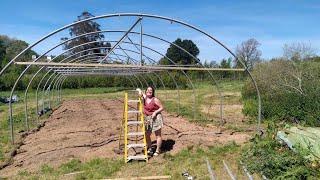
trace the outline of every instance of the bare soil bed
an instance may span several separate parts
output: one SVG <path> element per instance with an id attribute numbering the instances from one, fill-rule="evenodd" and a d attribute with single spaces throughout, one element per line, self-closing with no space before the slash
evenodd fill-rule
<path id="1" fill-rule="evenodd" d="M 13 159 L 13 163 L 0 171 L 1 176 L 10 176 L 18 173 L 20 170 L 35 171 L 45 164 L 56 167 L 75 158 L 85 161 L 95 158 L 118 158 L 123 157 L 113 151 L 118 148 L 119 140 L 119 133 L 120 123 L 122 119 L 123 105 L 121 101 L 113 100 L 70 100 L 65 102 L 56 110 L 52 114 L 46 121 L 45 126 L 38 131 L 29 135 L 24 139 L 23 144 L 18 150 Z M 233 141 L 239 144 L 246 142 L 250 137 L 247 133 L 241 132 L 234 132 L 231 130 L 223 130 L 213 126 L 207 127 L 188 122 L 186 119 L 163 112 L 165 123 L 163 130 L 163 152 L 174 154 L 189 146 L 200 146 L 204 147 L 227 143 Z"/>

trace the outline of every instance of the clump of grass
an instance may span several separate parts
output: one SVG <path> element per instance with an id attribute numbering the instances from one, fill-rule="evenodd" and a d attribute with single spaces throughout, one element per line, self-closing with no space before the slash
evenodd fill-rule
<path id="1" fill-rule="evenodd" d="M 38 172 L 32 173 L 25 171 L 20 171 L 18 174 L 18 179 L 20 178 L 49 179 L 64 179 L 72 177 L 75 179 L 101 179 L 112 176 L 112 174 L 118 171 L 124 164 L 123 160 L 101 159 L 93 159 L 90 161 L 84 163 L 77 159 L 73 159 L 68 162 L 61 165 L 57 168 L 54 168 L 46 164 L 42 165 Z M 70 173 L 74 173 L 74 175 L 69 175 Z"/>
<path id="2" fill-rule="evenodd" d="M 209 179 L 207 167 L 204 159 L 209 159 L 210 163 L 211 163 L 212 167 L 216 169 L 216 171 L 223 171 L 223 168 L 221 167 L 222 159 L 224 159 L 228 156 L 233 157 L 237 157 L 236 153 L 239 151 L 240 147 L 233 142 L 224 146 L 211 146 L 206 149 L 200 148 L 202 147 L 191 146 L 183 150 L 177 154 L 173 156 L 169 154 L 165 154 L 163 158 L 167 160 L 165 165 L 164 174 L 171 175 L 173 179 L 181 179 L 181 173 L 186 171 L 193 176 L 195 176 L 199 179 Z M 238 160 L 235 158 L 229 158 L 230 162 L 235 162 Z"/>

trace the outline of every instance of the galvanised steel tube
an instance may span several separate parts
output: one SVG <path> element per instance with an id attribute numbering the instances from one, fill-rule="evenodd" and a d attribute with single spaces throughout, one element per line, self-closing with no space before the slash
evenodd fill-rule
<path id="1" fill-rule="evenodd" d="M 59 83 L 63 80 L 64 77 L 61 73 L 59 77 L 57 80 L 56 80 L 53 86 L 53 89 L 51 95 L 52 93 L 52 104 L 54 104 L 54 102 L 57 106 L 59 105 L 58 98 L 58 87 Z M 53 92 L 56 92 L 56 99 L 54 96 L 55 93 Z"/>
<path id="2" fill-rule="evenodd" d="M 110 49 L 106 55 L 101 61 L 100 63 L 101 63 L 105 60 L 107 59 L 111 52 L 113 52 L 116 47 L 121 43 L 131 30 L 142 20 L 142 17 L 139 17 L 137 21 L 130 27 L 128 31 L 126 31 L 126 33 L 118 40 L 120 41 L 117 41 L 115 45 Z"/>
<path id="3" fill-rule="evenodd" d="M 61 104 L 61 93 L 62 95 L 61 91 L 62 93 L 62 88 L 63 84 L 68 77 L 69 76 L 65 76 L 65 77 L 60 84 L 59 89 L 59 101 Z"/>
<path id="4" fill-rule="evenodd" d="M 42 99 L 42 109 L 44 112 L 45 107 L 44 109 L 45 103 L 45 98 L 44 100 L 45 90 L 46 86 L 52 77 L 57 75 L 57 74 L 53 72 L 49 77 L 44 85 L 42 89 L 42 97 L 41 95 Z"/>
<path id="5" fill-rule="evenodd" d="M 41 79 L 38 84 L 36 91 L 36 114 L 39 115 L 38 112 L 39 114 L 39 106 L 38 97 L 38 93 L 40 86 L 42 83 L 42 82 L 47 75 L 52 71 L 50 70 L 46 72 Z"/>
<path id="6" fill-rule="evenodd" d="M 60 104 L 61 102 L 61 96 L 62 86 L 65 81 L 68 77 L 66 76 L 64 76 L 64 78 L 59 85 L 59 91 L 58 89 L 59 94 L 58 92 L 59 96 L 58 94 L 58 100 Z"/>
<path id="7" fill-rule="evenodd" d="M 143 39 L 142 35 L 143 37 L 143 30 L 142 21 L 140 21 L 140 65 L 142 65 L 143 61 L 143 48 L 142 47 Z"/>
<path id="8" fill-rule="evenodd" d="M 53 78 L 48 87 L 48 108 L 52 109 L 51 108 L 51 98 L 50 93 L 51 95 L 51 89 L 53 88 L 52 85 L 54 85 L 55 81 L 56 83 L 56 78 L 57 80 L 60 76 L 60 75 L 58 72 L 57 75 Z"/>

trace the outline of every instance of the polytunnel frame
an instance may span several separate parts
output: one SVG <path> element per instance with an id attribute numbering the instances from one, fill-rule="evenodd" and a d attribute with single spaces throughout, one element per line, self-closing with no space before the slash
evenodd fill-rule
<path id="1" fill-rule="evenodd" d="M 38 84 L 38 87 L 36 93 L 36 97 L 37 105 L 36 112 L 38 112 L 38 95 L 37 95 L 40 84 L 41 86 L 42 81 L 46 75 L 50 73 L 50 71 L 47 71 L 47 72 L 44 76 L 40 81 Z M 44 86 L 42 92 L 43 90 L 42 97 L 43 106 L 42 108 L 44 111 L 44 106 L 45 100 L 43 98 L 44 91 L 47 84 L 50 78 L 53 74 L 52 74 L 47 81 Z M 28 91 L 28 88 L 30 85 L 35 76 L 36 75 L 45 67 L 41 67 L 31 79 L 27 87 L 26 92 Z M 28 130 L 28 125 L 27 114 L 26 115 L 26 124 Z M 27 113 L 27 105 L 25 105 L 25 112 Z M 172 79 L 177 86 L 177 83 L 176 82 L 173 77 Z M 140 80 L 138 79 L 140 78 L 137 78 L 140 82 L 142 86 L 143 86 Z M 161 79 L 160 77 L 160 80 L 162 83 L 164 85 Z M 83 51 L 88 51 L 88 49 L 87 49 Z M 27 104 L 27 101 L 25 101 L 25 104 Z M 170 73 L 168 74 L 172 77 Z M 49 97 L 50 93 L 50 91 L 48 95 Z M 50 103 L 50 99 L 48 102 Z M 49 107 L 50 109 L 50 105 L 49 103 Z M 145 80 L 144 80 L 145 82 L 147 81 Z M 155 84 L 154 81 L 153 84 Z M 51 85 L 48 86 L 51 87 Z M 55 57 L 56 58 L 59 56 Z M 69 57 L 65 58 L 66 59 Z M 152 78 L 151 79 L 153 82 Z M 53 81 L 50 83 L 51 84 Z M 62 54 L 64 54 L 63 52 Z M 131 59 L 133 59 L 132 57 Z M 149 59 L 151 59 L 150 57 Z M 52 60 L 54 60 L 53 58 Z"/>
<path id="2" fill-rule="evenodd" d="M 53 60 L 66 52 L 70 51 L 73 48 L 81 47 L 83 45 L 99 42 L 105 42 L 103 41 L 90 41 L 92 42 L 88 42 L 78 45 L 67 50 L 55 57 L 54 59 L 50 60 L 50 62 L 53 61 Z M 152 51 L 160 55 L 161 56 L 166 58 L 171 62 L 176 65 L 176 63 L 175 63 L 169 58 L 163 54 L 151 48 L 144 45 L 141 47 L 143 47 Z M 191 80 L 185 72 L 181 70 L 181 72 L 185 75 L 189 82 L 192 87 L 193 92 L 194 91 L 194 87 L 192 82 Z M 193 93 L 194 97 L 194 107 L 196 102 L 195 97 L 195 92 Z M 132 44 L 137 45 L 139 45 L 134 43 L 128 42 L 122 42 L 125 43 Z M 83 56 L 89 56 L 93 54 L 87 54 Z M 104 41 L 107 42 L 118 42 L 116 41 Z M 102 54 L 100 53 L 92 53 L 95 54 Z M 194 115 L 195 113 L 195 108 L 194 110 Z M 68 57 L 64 59 L 64 60 L 68 58 Z M 180 99 L 179 102 L 180 104 Z M 103 48 L 102 46 L 101 48 Z M 77 58 L 79 58 L 78 56 Z"/>
<path id="3" fill-rule="evenodd" d="M 91 41 L 93 42 L 89 42 L 78 45 L 72 48 L 76 48 L 84 45 L 87 44 L 98 42 L 104 42 L 102 41 Z M 82 51 L 75 53 L 77 54 L 73 54 L 66 58 L 64 60 L 69 58 L 70 57 L 85 51 L 89 51 L 91 49 L 87 49 Z M 73 49 L 69 49 L 67 50 L 54 58 L 54 59 L 53 59 L 49 61 L 53 61 L 56 58 L 68 51 L 72 50 Z M 156 52 L 162 56 L 163 56 L 163 55 L 151 48 L 147 47 L 148 48 L 151 50 Z M 149 62 L 151 59 L 153 59 L 147 56 L 143 55 L 144 56 L 149 59 Z M 180 105 L 180 100 L 179 98 L 181 97 L 178 97 L 179 100 L 178 109 Z M 172 78 L 176 85 L 177 87 L 177 84 L 174 79 L 175 78 Z M 44 85 L 43 92 L 44 92 L 44 90 L 46 86 L 47 82 L 46 81 L 45 87 Z M 43 106 L 45 102 L 42 97 Z M 38 110 L 38 99 L 37 101 L 37 112 Z M 88 56 L 93 54 L 86 54 L 88 55 Z M 130 57 L 128 58 L 132 59 L 134 58 Z M 151 61 L 155 62 L 157 61 L 153 60 Z M 173 63 L 174 63 L 171 59 L 170 61 Z M 113 42 L 111 41 L 105 41 L 108 42 Z M 132 43 L 136 46 L 137 44 Z M 185 52 L 187 50 L 185 50 L 182 48 Z M 173 77 L 169 74 L 171 73 L 168 73 L 171 77 Z M 146 84 L 148 83 L 145 80 Z M 103 48 L 105 47 L 101 47 L 99 48 Z M 78 57 L 76 58 L 80 58 L 82 57 Z M 41 80 L 39 84 L 41 84 Z M 191 79 L 190 82 L 191 83 L 192 83 Z M 177 46 L 180 48 L 182 47 Z M 44 105 L 43 108 L 41 109 L 44 109 Z M 124 49 L 122 48 L 121 48 L 122 50 Z M 99 53 L 95 53 L 97 54 L 99 54 Z M 42 57 L 44 55 L 43 53 Z M 32 80 L 34 78 L 33 76 Z M 177 95 L 180 96 L 180 95 L 181 94 Z M 178 92 L 179 94 L 179 89 Z M 57 47 L 56 45 L 55 47 Z M 93 49 L 95 49 L 94 47 Z M 94 54 L 95 54 L 94 52 L 93 55 Z M 47 81 L 49 81 L 48 79 Z M 153 84 L 155 84 L 154 82 Z M 43 93 L 41 93 L 43 94 L 45 93 Z M 27 109 L 26 107 L 25 109 Z M 50 77 L 49 78 L 50 80 Z M 36 96 L 37 98 L 37 95 Z M 43 95 L 42 96 L 43 98 Z M 49 102 L 50 104 L 50 101 Z M 178 110 L 179 112 L 179 109 Z M 27 110 L 26 111 L 27 113 Z"/>
<path id="4" fill-rule="evenodd" d="M 31 79 L 27 87 L 26 92 L 27 92 L 30 85 L 35 76 L 45 67 L 43 66 L 37 71 Z M 62 60 L 63 61 L 69 58 L 70 57 L 85 51 L 89 51 L 90 49 L 86 49 L 86 50 L 81 51 L 71 55 L 67 57 Z M 76 48 L 87 44 L 98 42 L 102 42 L 100 41 L 92 41 L 94 42 L 89 42 L 82 44 L 79 45 L 72 48 Z M 54 60 L 60 56 L 60 55 L 65 53 L 73 49 L 68 49 L 59 55 L 53 58 L 50 62 Z M 176 82 L 174 78 L 172 77 L 170 73 L 168 73 L 168 74 L 174 82 L 176 86 L 177 87 L 178 87 Z M 38 112 L 38 101 L 37 97 L 38 87 L 36 93 L 36 97 L 37 105 L 36 112 Z M 150 60 L 148 61 L 152 60 L 153 62 L 157 62 L 151 58 L 148 57 L 144 55 L 146 57 Z M 180 95 L 179 90 L 178 88 L 179 97 L 178 98 L 179 103 L 180 101 Z M 43 82 L 41 81 L 45 78 L 42 78 L 39 83 L 39 85 Z M 45 76 L 51 71 L 47 71 L 47 73 L 43 76 Z M 139 79 L 140 78 L 137 78 L 140 82 L 141 85 L 143 86 L 143 85 Z M 25 112 L 27 112 L 27 107 L 25 107 Z M 97 49 L 98 48 L 91 48 L 92 49 L 90 50 Z M 160 77 L 160 80 L 162 83 L 164 85 L 161 79 Z M 178 104 L 178 108 L 180 105 L 181 104 Z M 131 59 L 134 59 L 130 57 L 128 57 Z M 105 48 L 103 47 L 98 47 L 101 48 Z M 45 54 L 46 54 L 45 52 L 42 56 Z M 44 103 L 43 99 L 42 97 L 42 100 Z M 43 90 L 45 88 L 44 86 Z M 56 45 L 55 47 L 57 47 Z M 90 55 L 92 55 L 91 53 Z M 77 58 L 79 58 L 78 56 Z M 154 82 L 153 84 L 155 84 Z M 25 106 L 27 106 L 26 104 Z M 44 110 L 44 107 L 43 108 Z M 27 116 L 26 117 L 27 119 Z"/>
<path id="5" fill-rule="evenodd" d="M 148 48 L 153 51 L 161 55 L 161 56 L 165 56 L 164 55 L 157 51 L 151 48 L 147 47 L 145 48 Z M 85 43 L 83 44 L 88 44 L 98 42 L 102 42 L 100 41 L 93 41 L 91 42 Z M 169 74 L 171 73 L 167 73 L 171 76 L 172 80 L 176 83 L 174 84 L 178 87 L 176 82 L 172 76 Z M 56 58 L 60 56 L 60 55 L 65 53 L 66 52 L 70 50 L 71 49 L 69 49 L 54 58 Z M 192 80 L 191 82 L 190 78 L 187 77 L 189 80 L 192 86 L 193 86 L 192 84 Z M 178 98 L 179 104 L 180 102 L 180 93 Z M 64 61 L 66 59 L 68 59 L 70 56 L 66 58 L 61 61 Z M 174 63 L 171 59 L 169 60 L 173 63 Z M 92 53 L 95 54 L 101 54 L 99 53 Z M 82 45 L 78 45 L 77 47 L 78 47 Z M 85 51 L 89 50 L 87 49 L 85 50 L 83 51 Z M 89 56 L 90 55 L 85 55 L 85 56 Z M 52 61 L 55 59 L 50 60 Z M 156 61 L 154 60 L 153 60 L 154 62 Z M 108 41 L 111 42 L 113 41 Z M 187 76 L 186 73 L 185 75 Z M 137 79 L 139 80 L 138 77 Z M 143 87 L 142 83 L 141 84 Z M 178 92 L 179 94 L 179 89 Z M 75 48 L 74 46 L 73 48 Z M 101 48 L 103 48 L 102 46 Z M 91 55 L 93 54 L 89 54 Z M 131 59 L 133 59 L 132 57 Z M 149 59 L 151 59 L 150 57 Z M 146 83 L 147 85 L 147 82 Z"/>
<path id="6" fill-rule="evenodd" d="M 130 32 L 131 29 L 132 31 L 133 26 L 132 26 L 129 31 L 99 31 L 86 33 L 72 38 L 72 39 L 65 41 L 56 46 L 55 46 L 47 52 L 43 54 L 42 55 L 42 56 L 46 54 L 53 49 L 54 49 L 60 45 L 77 38 L 90 34 L 94 34 L 102 32 L 126 32 L 124 36 L 122 36 L 121 40 L 123 40 L 125 36 L 131 33 L 143 35 L 148 35 L 146 36 L 151 37 L 165 42 L 171 45 L 173 45 L 182 50 L 192 57 L 200 63 L 200 60 L 181 47 L 175 44 L 163 39 L 159 37 L 154 36 L 141 33 L 143 32 L 141 31 L 140 33 L 134 32 Z M 223 124 L 222 105 L 222 97 L 219 88 L 217 88 L 220 96 L 220 113 L 221 121 Z M 76 46 L 72 48 L 67 50 L 68 51 L 74 48 L 79 47 L 86 44 L 94 43 L 96 42 L 88 42 Z M 208 71 L 212 79 L 217 87 L 219 87 L 218 86 L 210 71 Z M 44 105 L 45 101 L 43 99 L 44 89 L 47 83 L 46 83 L 43 89 L 42 99 L 43 103 L 43 108 L 42 108 L 44 111 Z M 128 35 L 127 37 L 134 46 L 139 50 L 137 46 L 137 44 L 133 43 L 131 39 L 130 39 Z M 85 49 L 85 50 L 75 53 L 77 54 L 70 55 L 73 56 L 82 52 L 90 50 L 91 49 Z M 127 55 L 128 54 L 120 47 L 123 52 L 128 56 L 129 59 L 134 59 Z M 150 62 L 150 58 L 142 53 L 142 54 L 139 55 L 145 56 Z M 113 50 L 117 48 L 114 46 L 118 45 L 119 47 L 119 42 L 118 40 L 116 45 L 114 45 Z M 119 56 L 112 51 L 111 53 L 107 53 L 109 54 L 114 53 L 120 60 Z M 96 41 L 99 42 L 111 42 L 109 41 Z M 101 49 L 106 48 L 108 47 L 99 47 Z M 190 78 L 187 77 L 192 85 Z M 147 84 L 148 84 L 146 80 L 143 78 L 146 83 Z M 50 99 L 49 101 L 49 109 L 50 107 Z M 151 77 L 151 81 L 155 84 L 152 79 Z M 194 96 L 194 103 L 196 102 Z M 179 105 L 177 106 L 180 106 L 180 101 L 179 99 Z M 37 110 L 38 108 L 38 101 L 37 103 Z M 194 110 L 194 117 L 195 115 L 195 108 Z M 142 47 L 140 42 L 140 48 Z M 154 59 L 153 62 L 157 62 Z M 27 119 L 25 120 L 27 124 Z M 141 18 L 139 18 L 140 22 Z M 179 113 L 179 109 L 178 107 L 178 111 Z M 37 58 L 40 59 L 40 58 L 41 57 Z M 54 59 L 50 60 L 53 61 L 53 60 Z M 129 51 L 131 50 L 126 50 Z M 51 86 L 50 84 L 49 87 Z M 27 114 L 26 117 L 27 118 Z"/>
<path id="7" fill-rule="evenodd" d="M 57 33 L 74 25 L 84 22 L 92 20 L 105 18 L 116 17 L 122 17 L 120 16 L 127 17 L 141 17 L 146 17 L 150 18 L 166 20 L 172 23 L 174 22 L 185 26 L 195 30 L 203 34 L 208 37 L 216 43 L 223 47 L 226 50 L 234 57 L 236 61 L 240 62 L 245 69 L 254 85 L 255 88 L 257 93 L 258 101 L 258 131 L 260 130 L 261 116 L 261 102 L 260 93 L 256 82 L 252 75 L 245 64 L 242 60 L 237 58 L 233 52 L 222 43 L 212 36 L 204 31 L 194 26 L 178 20 L 171 18 L 160 16 L 148 14 L 134 13 L 119 13 L 117 14 L 113 14 L 97 16 L 72 23 L 54 31 L 43 37 L 39 40 L 22 51 L 15 57 L 0 71 L 0 75 L 13 63 L 14 63 L 17 58 L 18 58 L 24 53 L 47 38 Z M 12 114 L 12 110 L 8 113 Z M 141 40 L 141 44 L 142 46 L 142 42 Z M 142 27 L 141 30 L 142 32 Z M 141 39 L 142 41 L 142 36 Z M 142 47 L 141 50 L 142 52 Z"/>

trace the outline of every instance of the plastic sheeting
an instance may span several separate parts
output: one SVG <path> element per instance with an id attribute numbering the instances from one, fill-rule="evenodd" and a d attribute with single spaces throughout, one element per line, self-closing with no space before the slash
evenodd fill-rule
<path id="1" fill-rule="evenodd" d="M 301 154 L 306 158 L 312 161 L 320 161 L 320 128 L 310 127 L 288 127 L 283 130 L 277 132 L 277 139 L 284 143 L 288 145 L 288 147 L 296 152 Z"/>

